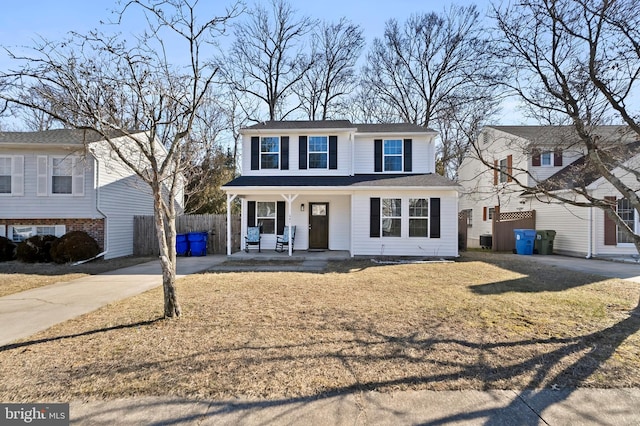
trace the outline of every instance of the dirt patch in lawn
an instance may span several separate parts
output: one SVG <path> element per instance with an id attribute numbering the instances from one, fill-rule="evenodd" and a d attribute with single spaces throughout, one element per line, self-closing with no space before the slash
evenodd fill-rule
<path id="1" fill-rule="evenodd" d="M 553 387 L 640 387 L 640 316 L 629 315 L 639 300 L 638 284 L 555 269 L 549 275 L 542 265 L 532 265 L 516 256 L 475 255 L 462 262 L 437 264 L 377 265 L 369 261 L 330 262 L 326 273 L 214 273 L 193 275 L 179 281 L 178 291 L 185 314 L 179 321 L 158 319 L 163 304 L 160 288 L 54 327 L 23 342 L 0 348 L 0 401 L 25 401 L 93 399 L 148 395 L 200 398 L 283 398 L 315 396 L 372 389 L 387 391 L 399 389 L 516 389 Z"/>
<path id="2" fill-rule="evenodd" d="M 90 275 L 98 274 L 150 261 L 156 259 L 155 257 L 124 257 L 108 260 L 98 260 L 75 266 L 69 264 L 41 263 L 28 263 L 16 261 L 0 262 L 0 297 L 59 282 L 64 282 Z"/>

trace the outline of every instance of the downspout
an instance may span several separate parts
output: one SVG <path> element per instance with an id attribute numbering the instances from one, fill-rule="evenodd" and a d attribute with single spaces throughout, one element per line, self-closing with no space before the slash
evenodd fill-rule
<path id="1" fill-rule="evenodd" d="M 586 259 L 591 259 L 593 256 L 592 252 L 593 238 L 593 206 L 589 207 L 588 218 L 588 249 L 586 257 Z"/>
<path id="2" fill-rule="evenodd" d="M 107 216 L 100 208 L 100 184 L 99 177 L 100 165 L 98 157 L 93 150 L 89 149 L 95 161 L 95 167 L 96 209 L 104 218 L 104 230 L 103 234 L 104 246 L 104 251 L 89 259 L 84 260 L 73 263 L 72 265 L 77 265 L 89 262 L 105 255 L 108 253 L 108 220 Z"/>

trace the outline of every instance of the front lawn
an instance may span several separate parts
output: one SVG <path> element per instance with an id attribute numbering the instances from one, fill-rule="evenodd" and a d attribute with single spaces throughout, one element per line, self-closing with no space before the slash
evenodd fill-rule
<path id="1" fill-rule="evenodd" d="M 367 261 L 331 262 L 326 273 L 275 272 L 195 274 L 179 281 L 178 290 L 185 315 L 179 320 L 161 320 L 162 292 L 159 288 L 54 327 L 23 342 L 0 348 L 0 401 L 62 401 L 148 395 L 171 395 L 195 398 L 290 398 L 374 389 L 384 392 L 397 389 L 517 389 L 551 387 L 640 387 L 640 317 L 629 313 L 637 304 L 640 290 L 637 283 L 597 277 L 529 263 L 523 256 L 474 253 L 461 262 L 405 265 L 380 265 Z"/>

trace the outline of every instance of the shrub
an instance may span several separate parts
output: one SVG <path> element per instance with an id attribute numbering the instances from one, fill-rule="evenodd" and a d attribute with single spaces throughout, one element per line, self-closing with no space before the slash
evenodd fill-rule
<path id="1" fill-rule="evenodd" d="M 15 243 L 9 239 L 4 237 L 0 237 L 0 261 L 8 261 L 16 259 L 16 249 L 17 247 Z"/>
<path id="2" fill-rule="evenodd" d="M 35 235 L 19 243 L 16 250 L 17 259 L 22 261 L 31 263 L 38 262 L 51 262 L 52 258 L 50 252 L 52 244 L 59 238 L 51 235 Z"/>
<path id="3" fill-rule="evenodd" d="M 71 231 L 60 238 L 52 245 L 51 252 L 51 256 L 56 263 L 66 263 L 89 259 L 100 253 L 98 242 L 85 232 L 81 231 Z"/>

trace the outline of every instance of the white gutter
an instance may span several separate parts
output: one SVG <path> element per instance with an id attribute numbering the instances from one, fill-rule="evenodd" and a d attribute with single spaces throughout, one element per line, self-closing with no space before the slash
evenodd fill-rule
<path id="1" fill-rule="evenodd" d="M 95 168 L 96 204 L 96 209 L 104 218 L 104 230 L 103 234 L 104 242 L 104 251 L 90 259 L 85 260 L 74 263 L 74 265 L 80 264 L 88 262 L 105 255 L 108 253 L 108 219 L 107 215 L 100 209 L 100 182 L 99 180 L 100 164 L 97 156 L 93 150 L 89 149 L 89 150 L 94 158 L 96 167 Z"/>
<path id="2" fill-rule="evenodd" d="M 591 259 L 593 256 L 592 252 L 593 238 L 593 206 L 589 207 L 588 220 L 588 248 L 587 252 L 586 259 Z"/>

